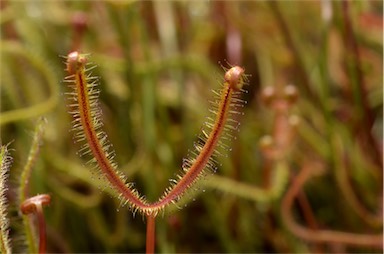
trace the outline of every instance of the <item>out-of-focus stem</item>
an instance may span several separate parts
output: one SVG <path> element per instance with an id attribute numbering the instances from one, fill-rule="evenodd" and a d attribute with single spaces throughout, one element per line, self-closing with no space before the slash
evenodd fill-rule
<path id="1" fill-rule="evenodd" d="M 336 157 L 335 161 L 337 169 L 335 173 L 337 183 L 346 200 L 355 213 L 363 220 L 375 228 L 379 228 L 383 226 L 383 221 L 382 212 L 374 213 L 370 212 L 363 204 L 359 199 L 355 191 L 351 182 L 349 174 L 347 169 L 351 166 L 350 163 L 350 158 L 348 157 L 343 145 L 342 140 L 335 139 L 335 141 L 333 145 L 336 152 Z M 382 195 L 380 199 L 382 201 Z"/>
<path id="2" fill-rule="evenodd" d="M 318 97 L 314 96 L 313 92 L 310 87 L 310 81 L 306 71 L 304 63 L 299 51 L 298 47 L 295 45 L 294 40 L 292 36 L 292 31 L 290 31 L 286 21 L 283 16 L 281 10 L 278 5 L 278 1 L 268 1 L 272 11 L 273 15 L 275 16 L 287 45 L 292 52 L 296 63 L 297 69 L 299 73 L 300 82 L 302 85 L 305 92 L 308 96 L 314 103 L 318 103 Z"/>
<path id="3" fill-rule="evenodd" d="M 9 42 L 2 41 L 2 44 L 0 48 L 0 54 L 8 53 L 13 54 L 18 57 L 22 57 L 29 61 L 29 62 L 45 79 L 47 83 L 50 94 L 48 99 L 42 102 L 23 108 L 11 110 L 5 112 L 1 112 L 0 122 L 0 126 L 13 122 L 22 120 L 34 117 L 40 116 L 54 109 L 58 103 L 58 97 L 60 93 L 57 78 L 56 80 L 55 72 L 48 68 L 45 61 L 36 54 L 31 53 L 23 47 L 21 43 Z"/>
<path id="4" fill-rule="evenodd" d="M 27 161 L 22 171 L 19 180 L 20 178 L 19 190 L 18 188 L 19 201 L 20 203 L 25 201 L 29 195 L 29 182 L 32 171 L 39 154 L 45 126 L 48 121 L 42 116 L 37 122 L 35 127 L 33 140 L 31 146 L 27 160 Z M 27 216 L 23 216 L 23 221 L 26 238 L 28 244 L 29 252 L 36 252 L 36 245 L 34 239 L 32 230 L 30 220 L 28 220 Z"/>
<path id="5" fill-rule="evenodd" d="M 360 54 L 357 42 L 353 32 L 349 8 L 349 1 L 341 1 L 344 27 L 344 41 L 346 48 L 351 54 L 351 61 L 347 61 L 351 64 L 351 74 L 351 81 L 355 102 L 363 110 L 359 113 L 361 126 L 359 127 L 361 133 L 360 142 L 361 143 L 363 152 L 365 152 L 366 156 L 370 157 L 380 170 L 383 163 L 382 154 L 378 147 L 379 147 L 374 137 L 372 136 L 371 129 L 375 120 L 373 113 L 369 106 L 367 95 L 366 86 L 363 76 Z"/>
<path id="6" fill-rule="evenodd" d="M 304 192 L 300 192 L 298 195 L 298 202 L 302 209 L 305 220 L 309 227 L 314 230 L 318 230 L 319 228 L 317 221 L 309 202 L 305 193 Z M 322 245 L 319 244 L 321 243 L 316 243 L 316 245 L 314 247 L 313 251 L 317 253 L 324 253 L 324 251 Z"/>
<path id="7" fill-rule="evenodd" d="M 328 230 L 316 230 L 307 228 L 300 225 L 293 219 L 292 208 L 294 200 L 302 189 L 307 180 L 312 176 L 314 169 L 308 166 L 304 166 L 300 172 L 295 178 L 291 186 L 283 199 L 281 211 L 283 221 L 291 232 L 298 237 L 307 241 L 314 242 L 320 242 L 335 243 L 359 246 L 369 246 L 381 249 L 383 248 L 383 235 L 381 234 L 376 235 L 366 234 L 359 234 Z"/>
<path id="8" fill-rule="evenodd" d="M 42 194 L 33 197 L 26 200 L 22 203 L 20 208 L 21 212 L 25 215 L 36 214 L 38 220 L 39 236 L 39 253 L 45 253 L 46 251 L 46 225 L 43 210 L 43 206 L 46 205 L 50 204 L 51 199 L 50 195 L 46 194 Z"/>

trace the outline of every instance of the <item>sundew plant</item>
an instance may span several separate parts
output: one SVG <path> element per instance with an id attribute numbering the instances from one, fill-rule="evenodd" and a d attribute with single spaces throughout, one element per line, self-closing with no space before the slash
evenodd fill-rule
<path id="1" fill-rule="evenodd" d="M 5 1 L 1 2 L 0 85 L 0 161 L 0 247 L 2 253 L 81 253 L 86 252 L 109 253 L 241 253 L 289 252 L 344 253 L 366 252 L 382 254 L 383 248 L 383 38 L 383 1 L 38 1 Z"/>

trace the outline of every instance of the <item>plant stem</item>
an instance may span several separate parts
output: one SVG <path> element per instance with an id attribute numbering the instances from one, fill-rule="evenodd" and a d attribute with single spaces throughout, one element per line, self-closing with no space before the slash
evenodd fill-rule
<path id="1" fill-rule="evenodd" d="M 22 57 L 26 59 L 35 69 L 41 73 L 46 80 L 50 94 L 48 99 L 43 102 L 32 105 L 28 107 L 6 111 L 1 113 L 0 122 L 0 126 L 13 122 L 35 117 L 40 116 L 49 112 L 55 108 L 58 103 L 58 95 L 60 94 L 58 86 L 57 87 L 58 82 L 54 73 L 46 64 L 45 60 L 39 57 L 38 58 L 38 54 L 33 54 L 26 50 L 22 45 L 18 43 L 14 43 L 6 42 L 2 41 L 2 45 L 0 50 L 0 54 L 8 53 L 17 55 L 18 57 Z"/>
<path id="2" fill-rule="evenodd" d="M 146 242 L 146 252 L 147 254 L 152 253 L 154 253 L 155 245 L 155 216 L 147 215 L 147 223 Z"/>
<path id="3" fill-rule="evenodd" d="M 0 146 L 0 218 L 1 216 L 0 225 L 0 253 L 12 253 L 12 248 L 10 239 L 9 234 L 9 224 L 10 222 L 8 216 L 8 202 L 7 198 L 8 186 L 7 188 L 10 167 L 12 161 L 12 157 L 10 157 L 8 149 L 8 145 Z"/>
<path id="4" fill-rule="evenodd" d="M 371 132 L 372 127 L 375 121 L 375 117 L 370 107 L 367 92 L 367 88 L 365 83 L 359 48 L 352 26 L 350 4 L 348 1 L 342 1 L 342 14 L 344 21 L 344 42 L 347 50 L 350 55 L 349 64 L 348 66 L 350 70 L 349 74 L 351 78 L 350 82 L 354 97 L 354 103 L 358 105 L 359 119 L 359 129 L 360 135 L 359 139 L 362 149 L 368 158 L 371 158 L 372 162 L 376 164 L 379 170 L 381 168 L 383 163 L 382 154 L 376 141 Z"/>
<path id="5" fill-rule="evenodd" d="M 39 253 L 46 253 L 46 226 L 42 205 L 40 202 L 36 207 L 37 211 L 38 224 L 39 232 Z"/>
<path id="6" fill-rule="evenodd" d="M 312 100 L 318 104 L 318 97 L 315 96 L 311 88 L 311 82 L 308 76 L 305 64 L 302 56 L 299 49 L 294 40 L 292 31 L 290 29 L 288 23 L 285 18 L 277 1 L 268 1 L 271 8 L 272 12 L 281 31 L 284 39 L 294 58 L 298 74 L 298 79 L 306 95 Z"/>
<path id="7" fill-rule="evenodd" d="M 360 234 L 345 232 L 330 230 L 320 230 L 307 228 L 299 224 L 294 220 L 293 209 L 293 204 L 295 199 L 303 188 L 305 184 L 313 175 L 317 169 L 313 166 L 305 165 L 301 170 L 294 180 L 282 201 L 281 212 L 283 221 L 288 229 L 295 235 L 300 238 L 307 241 L 317 243 L 336 243 L 354 246 L 370 246 L 370 247 L 382 249 L 382 244 L 383 234 Z"/>
<path id="8" fill-rule="evenodd" d="M 23 202 L 20 207 L 20 211 L 25 215 L 37 214 L 36 215 L 38 220 L 39 242 L 39 253 L 45 253 L 46 251 L 46 225 L 43 210 L 43 206 L 49 205 L 51 200 L 51 199 L 50 195 L 46 194 L 42 194 L 29 198 L 24 201 Z"/>

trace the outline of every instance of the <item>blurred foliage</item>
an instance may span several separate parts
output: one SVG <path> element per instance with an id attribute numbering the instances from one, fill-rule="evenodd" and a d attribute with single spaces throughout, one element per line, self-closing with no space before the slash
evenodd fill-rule
<path id="1" fill-rule="evenodd" d="M 382 252 L 382 248 L 302 240 L 282 218 L 287 211 L 281 207 L 285 194 L 303 168 L 321 169 L 317 177 L 310 178 L 291 208 L 295 222 L 314 231 L 325 229 L 367 235 L 382 234 L 382 166 L 383 114 L 382 1 L 230 1 L 226 2 L 214 1 L 107 1 L 1 1 L 1 144 L 11 143 L 13 163 L 10 173 L 11 185 L 17 189 L 19 173 L 26 161 L 33 138 L 31 134 L 39 116 L 47 117 L 42 147 L 30 180 L 30 194 L 49 193 L 53 202 L 45 211 L 48 227 L 48 252 L 143 252 L 145 247 L 145 220 L 140 216 L 135 216 L 118 202 L 76 153 L 79 148 L 72 140 L 71 120 L 66 107 L 63 57 L 73 50 L 91 54 L 91 59 L 98 67 L 94 74 L 100 76 L 101 102 L 105 130 L 116 151 L 119 167 L 145 196 L 154 201 L 161 194 L 178 171 L 182 162 L 203 124 L 212 90 L 223 80 L 221 65 L 238 64 L 250 74 L 245 115 L 238 119 L 242 129 L 230 143 L 232 150 L 227 157 L 218 158 L 221 164 L 218 173 L 204 181 L 182 209 L 172 209 L 157 219 L 156 251 L 165 252 Z M 300 119 L 295 128 L 280 128 L 276 127 L 278 109 L 266 107 L 260 95 L 265 87 L 272 86 L 279 92 L 287 84 L 294 84 L 299 92 L 297 103 L 282 115 L 296 115 Z M 20 224 L 16 191 L 10 191 L 11 234 L 15 251 L 23 251 L 23 233 Z M 291 135 L 289 142 L 279 148 L 285 156 L 269 158 L 267 149 L 283 135 Z"/>

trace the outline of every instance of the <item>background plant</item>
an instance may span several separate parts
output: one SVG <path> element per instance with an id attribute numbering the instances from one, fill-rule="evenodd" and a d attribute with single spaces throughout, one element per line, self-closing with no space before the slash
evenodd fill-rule
<path id="1" fill-rule="evenodd" d="M 232 152 L 228 157 L 220 158 L 221 165 L 218 173 L 199 187 L 204 193 L 180 212 L 170 214 L 157 222 L 157 252 L 268 252 L 321 251 L 326 252 L 355 251 L 383 251 L 376 247 L 303 241 L 281 220 L 281 200 L 300 170 L 305 167 L 322 169 L 322 176 L 309 179 L 292 209 L 297 223 L 314 230 L 324 229 L 370 235 L 381 234 L 382 225 L 382 3 L 378 1 L 335 2 L 321 1 L 289 2 L 135 2 L 107 1 L 103 2 L 1 1 L 1 137 L 3 145 L 12 140 L 14 162 L 10 174 L 11 181 L 16 182 L 18 175 L 12 173 L 26 161 L 36 117 L 45 115 L 48 120 L 40 153 L 31 177 L 30 187 L 33 193 L 50 193 L 53 201 L 46 212 L 48 239 L 48 250 L 59 252 L 127 252 L 144 251 L 145 225 L 140 216 L 134 217 L 113 198 L 103 192 L 97 178 L 76 155 L 77 149 L 72 142 L 71 126 L 62 94 L 66 90 L 59 85 L 64 75 L 62 59 L 58 57 L 76 49 L 92 53 L 92 58 L 99 66 L 96 71 L 101 78 L 101 98 L 105 128 L 118 155 L 117 159 L 123 171 L 149 199 L 155 199 L 175 176 L 203 121 L 211 94 L 206 84 L 216 84 L 221 77 L 219 61 L 242 65 L 251 75 L 248 102 L 237 139 L 231 142 Z M 266 156 L 265 151 L 279 133 L 273 131 L 275 111 L 263 105 L 260 94 L 265 86 L 283 86 L 293 83 L 299 92 L 298 101 L 288 112 L 299 116 L 300 120 L 283 159 L 285 169 Z M 20 231 L 11 221 L 11 237 Z M 16 203 L 15 193 L 10 192 L 9 200 Z M 270 141 L 262 137 L 270 133 Z"/>

